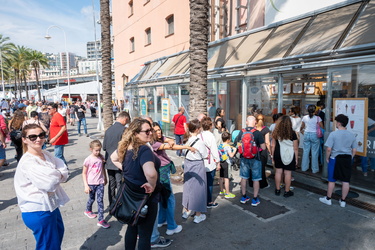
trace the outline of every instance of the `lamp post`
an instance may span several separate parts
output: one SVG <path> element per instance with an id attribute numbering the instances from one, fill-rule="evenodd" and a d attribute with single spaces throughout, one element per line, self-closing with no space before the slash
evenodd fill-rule
<path id="1" fill-rule="evenodd" d="M 62 27 L 55 25 L 49 26 L 46 32 L 45 38 L 48 40 L 52 38 L 49 34 L 49 30 L 52 28 L 57 28 L 63 31 L 64 37 L 65 50 L 67 62 L 67 72 L 68 90 L 68 95 L 69 103 L 71 100 L 70 83 L 70 72 L 69 57 L 67 47 L 66 39 L 66 35 L 65 31 Z"/>
<path id="2" fill-rule="evenodd" d="M 5 86 L 4 81 L 3 66 L 2 51 L 0 47 L 0 61 L 1 65 L 0 63 L 1 68 L 1 72 L 2 84 L 3 92 L 2 90 L 3 94 L 3 98 L 5 99 Z"/>
<path id="3" fill-rule="evenodd" d="M 97 52 L 98 54 L 96 35 L 96 24 L 95 15 L 94 0 L 92 0 L 93 15 L 94 31 L 95 56 L 96 66 L 96 72 L 97 90 L 98 108 L 99 121 L 98 122 L 97 130 L 102 131 L 103 129 L 102 119 L 101 110 L 101 101 L 100 92 L 99 73 L 98 57 Z"/>

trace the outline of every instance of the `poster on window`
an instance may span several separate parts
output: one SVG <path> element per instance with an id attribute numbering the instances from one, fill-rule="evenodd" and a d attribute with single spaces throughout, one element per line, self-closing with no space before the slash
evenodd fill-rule
<path id="1" fill-rule="evenodd" d="M 343 114 L 349 117 L 349 121 L 347 127 L 346 125 L 347 130 L 351 132 L 355 135 L 358 147 L 357 148 L 357 155 L 366 156 L 367 148 L 367 140 L 368 134 L 367 136 L 368 120 L 368 98 L 333 98 L 333 114 L 335 118 L 338 114 Z"/>
<path id="2" fill-rule="evenodd" d="M 140 104 L 140 115 L 148 116 L 146 115 L 148 115 L 147 112 L 147 98 L 139 98 Z"/>
<path id="3" fill-rule="evenodd" d="M 162 108 L 161 106 L 162 110 L 162 121 L 168 123 L 170 123 L 170 110 L 169 99 L 167 98 L 162 98 L 161 102 Z"/>

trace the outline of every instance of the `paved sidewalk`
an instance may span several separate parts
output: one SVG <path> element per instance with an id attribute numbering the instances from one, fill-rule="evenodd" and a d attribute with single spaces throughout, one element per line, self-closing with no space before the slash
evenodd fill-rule
<path id="1" fill-rule="evenodd" d="M 318 202 L 319 195 L 305 190 L 296 188 L 294 197 L 287 198 L 274 196 L 274 182 L 270 180 L 271 187 L 260 191 L 261 204 L 257 207 L 253 207 L 249 204 L 239 204 L 239 196 L 231 200 L 227 200 L 218 195 L 219 189 L 216 184 L 214 188 L 214 197 L 219 204 L 218 208 L 210 209 L 207 213 L 207 220 L 199 224 L 194 224 L 192 218 L 184 221 L 181 217 L 182 183 L 173 184 L 174 191 L 176 198 L 176 221 L 183 226 L 183 231 L 179 234 L 166 237 L 174 240 L 169 249 L 278 249 L 374 249 L 375 241 L 375 214 L 349 205 L 345 209 L 339 206 L 335 199 L 331 207 Z M 104 229 L 96 226 L 96 219 L 89 219 L 83 214 L 88 196 L 84 192 L 81 174 L 83 160 L 90 154 L 89 147 L 90 138 L 77 135 L 76 126 L 69 126 L 69 136 L 70 142 L 64 151 L 71 171 L 71 176 L 68 182 L 62 185 L 70 198 L 70 202 L 60 209 L 64 218 L 65 232 L 62 249 L 124 249 L 124 237 L 126 226 L 107 216 L 112 228 Z M 17 163 L 13 159 L 15 152 L 12 146 L 8 146 L 7 155 L 10 165 L 1 169 L 0 186 L 0 249 L 34 249 L 35 243 L 32 233 L 23 223 L 15 195 L 13 184 L 13 178 Z M 98 118 L 87 118 L 89 133 L 94 136 L 100 134 L 96 129 Z M 238 172 L 233 172 L 234 177 L 233 186 L 233 193 L 239 194 L 239 181 Z M 182 160 L 175 156 L 174 152 L 169 153 L 177 166 L 181 165 Z M 105 190 L 105 207 L 108 207 L 107 190 Z M 159 231 L 164 237 L 167 228 L 163 227 Z M 296 175 L 296 180 L 304 181 L 301 176 Z M 53 150 L 51 146 L 48 150 Z"/>

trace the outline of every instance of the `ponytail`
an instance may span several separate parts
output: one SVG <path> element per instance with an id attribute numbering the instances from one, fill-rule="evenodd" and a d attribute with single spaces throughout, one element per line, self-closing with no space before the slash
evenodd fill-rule
<path id="1" fill-rule="evenodd" d="M 308 108 L 308 110 L 307 110 L 309 114 L 310 119 L 313 118 L 314 114 L 316 110 L 316 106 L 314 105 L 309 105 Z"/>

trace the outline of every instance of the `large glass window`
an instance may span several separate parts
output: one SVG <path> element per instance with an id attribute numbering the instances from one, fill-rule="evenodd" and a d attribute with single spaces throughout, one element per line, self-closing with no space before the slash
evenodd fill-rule
<path id="1" fill-rule="evenodd" d="M 165 97 L 169 99 L 170 107 L 170 122 L 172 122 L 173 116 L 178 113 L 179 103 L 178 85 L 166 85 L 164 86 L 165 90 Z M 163 123 L 163 128 L 164 134 L 168 135 L 169 136 L 173 136 L 174 138 L 174 132 L 170 125 L 170 123 Z"/>

